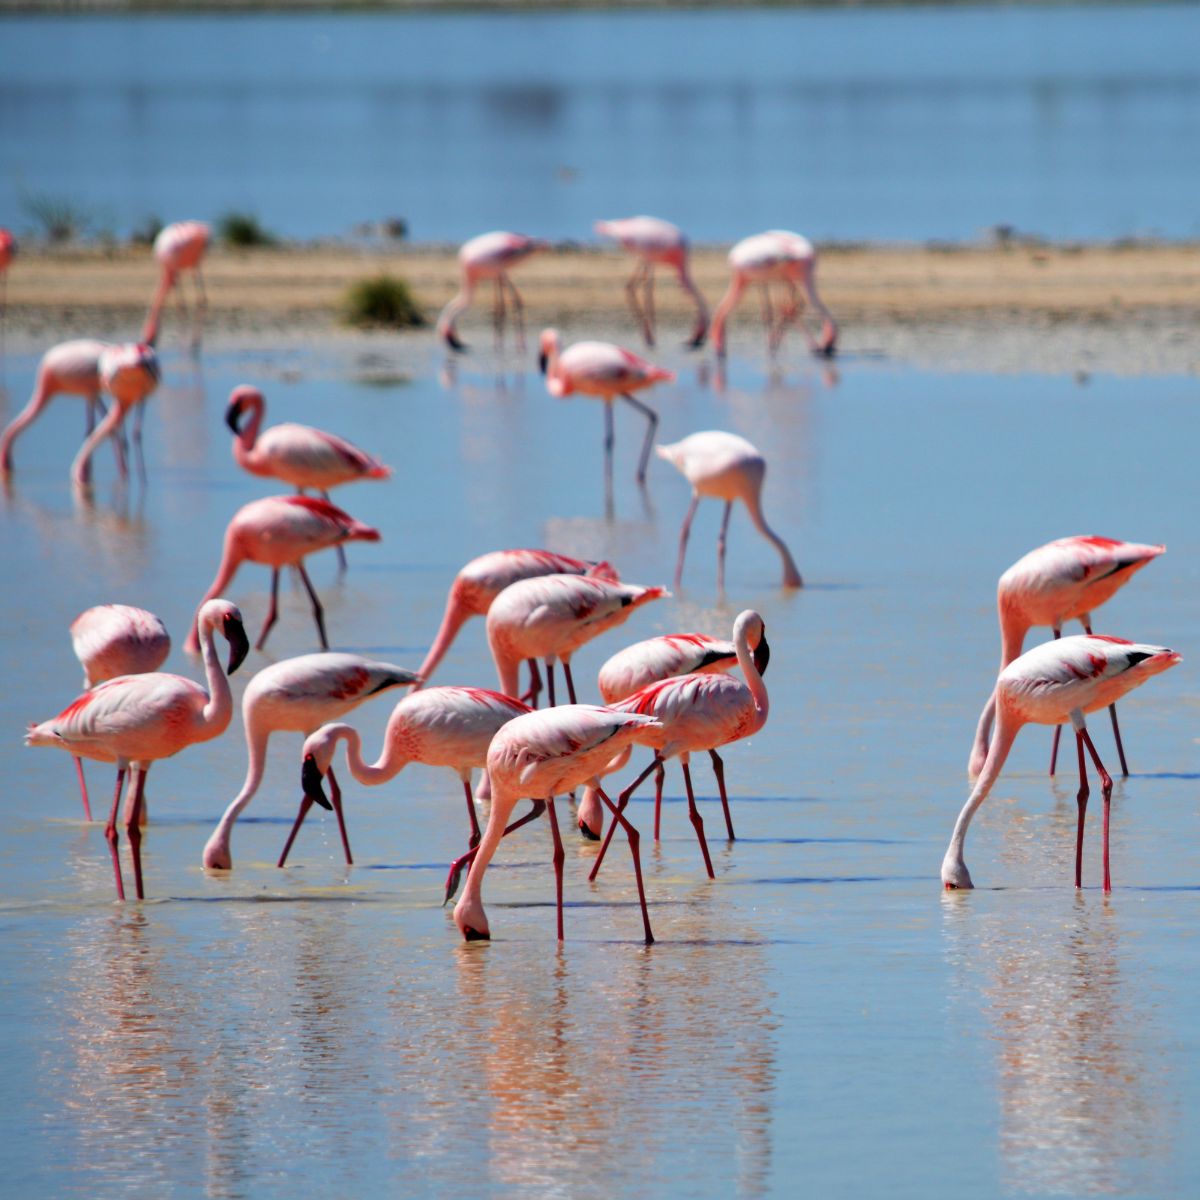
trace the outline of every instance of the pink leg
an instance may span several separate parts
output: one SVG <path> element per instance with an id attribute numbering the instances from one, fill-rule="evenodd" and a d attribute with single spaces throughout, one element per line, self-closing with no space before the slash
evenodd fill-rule
<path id="1" fill-rule="evenodd" d="M 105 828 L 105 836 L 110 846 L 118 900 L 125 901 L 125 896 L 119 858 L 119 836 L 116 825 L 117 815 L 126 774 L 126 768 L 122 767 L 118 769 L 111 813 Z"/>
<path id="2" fill-rule="evenodd" d="M 627 300 L 635 318 L 641 326 L 646 345 L 652 347 L 654 344 L 653 331 L 642 310 L 638 290 L 649 268 L 645 262 L 641 262 L 636 268 L 626 285 Z"/>
<path id="3" fill-rule="evenodd" d="M 694 493 L 682 525 L 680 535 L 678 557 L 674 583 L 676 590 L 680 587 L 686 549 L 691 527 L 699 502 L 699 493 Z"/>
<path id="4" fill-rule="evenodd" d="M 633 861 L 644 927 L 644 938 L 647 945 L 652 944 L 654 940 L 649 920 L 641 869 L 639 848 L 640 836 L 637 831 L 617 808 L 596 781 L 595 786 L 600 799 L 605 803 L 626 832 Z"/>
<path id="5" fill-rule="evenodd" d="M 85 821 L 92 822 L 92 817 L 88 792 L 82 763 L 82 759 L 78 756 L 74 756 L 84 813 Z"/>
<path id="6" fill-rule="evenodd" d="M 457 891 L 462 871 L 470 866 L 476 855 L 476 847 L 472 847 L 467 853 L 457 859 L 451 864 L 446 884 L 443 906 L 451 900 Z M 540 816 L 546 805 L 545 801 L 533 800 L 529 811 L 522 817 L 506 826 L 502 836 L 506 837 L 517 829 Z"/>
<path id="7" fill-rule="evenodd" d="M 723 761 L 714 750 L 709 750 L 711 761 L 718 784 L 729 841 L 736 840 L 732 824 L 725 783 Z"/>
<path id="8" fill-rule="evenodd" d="M 1121 765 L 1122 774 L 1127 777 L 1129 774 L 1118 724 L 1115 703 L 1109 706 L 1109 711 L 1115 740 Z"/>
<path id="9" fill-rule="evenodd" d="M 493 289 L 494 295 L 493 308 L 494 344 L 497 351 L 503 346 L 503 332 L 505 321 L 505 308 L 503 292 L 499 276 L 493 280 Z"/>
<path id="10" fill-rule="evenodd" d="M 762 319 L 767 335 L 767 343 L 769 351 L 773 353 L 776 347 L 776 343 L 773 313 L 768 283 L 760 283 L 761 313 Z"/>
<path id="11" fill-rule="evenodd" d="M 146 769 L 135 769 L 133 782 L 134 794 L 131 814 L 126 830 L 132 854 L 134 868 L 136 897 L 140 900 L 144 899 L 143 877 L 140 852 L 141 836 L 141 811 L 145 781 Z"/>
<path id="12" fill-rule="evenodd" d="M 604 465 L 606 515 L 612 516 L 614 504 L 613 475 L 614 418 L 612 401 L 604 400 L 604 445 L 605 467 Z"/>
<path id="13" fill-rule="evenodd" d="M 542 684 L 540 672 L 536 659 L 532 658 L 526 660 L 530 671 L 530 689 L 518 698 L 524 703 L 528 703 L 532 708 L 537 708 L 537 699 L 542 689 Z"/>
<path id="14" fill-rule="evenodd" d="M 347 560 L 343 544 L 338 544 L 335 548 L 339 565 L 339 570 L 344 573 L 347 568 Z M 327 502 L 332 503 L 328 491 L 323 489 L 320 494 Z M 297 489 L 301 494 L 304 489 Z"/>
<path id="15" fill-rule="evenodd" d="M 308 576 L 302 561 L 296 564 L 299 575 L 311 601 L 314 617 L 318 630 L 322 650 L 329 649 L 323 617 L 323 610 L 314 588 Z"/>
<path id="16" fill-rule="evenodd" d="M 690 776 L 690 768 L 687 760 L 681 760 L 684 775 L 689 807 L 689 817 L 695 829 L 709 879 L 715 877 L 704 833 L 703 821 L 695 803 L 693 788 Z"/>
<path id="17" fill-rule="evenodd" d="M 1104 803 L 1103 836 L 1103 888 L 1106 893 L 1111 891 L 1109 848 L 1109 832 L 1111 796 L 1113 784 L 1112 780 L 1102 763 L 1086 729 L 1081 731 L 1082 742 L 1087 748 L 1100 776 Z"/>
<path id="18" fill-rule="evenodd" d="M 332 767 L 326 772 L 330 785 L 330 799 L 337 819 L 340 836 L 343 846 L 346 865 L 354 865 L 346 830 L 340 788 L 334 775 Z"/>
<path id="19" fill-rule="evenodd" d="M 276 567 L 272 572 L 271 596 L 268 614 L 258 640 L 255 646 L 256 651 L 262 649 L 269 633 L 277 619 L 278 592 L 279 582 L 279 571 Z"/>
<path id="20" fill-rule="evenodd" d="M 619 794 L 616 815 L 610 826 L 589 876 L 589 881 L 594 882 L 606 854 L 611 841 L 618 825 L 618 820 L 628 803 L 632 795 L 651 772 L 660 766 L 660 761 L 656 755 L 647 768 L 625 789 Z"/>
<path id="21" fill-rule="evenodd" d="M 306 794 L 302 797 L 297 816 L 278 860 L 277 867 L 282 868 L 285 864 L 296 836 L 313 802 Z"/>
<path id="22" fill-rule="evenodd" d="M 549 707 L 556 707 L 556 699 L 554 677 L 554 664 L 552 659 L 547 659 L 546 666 L 546 674 L 548 691 Z"/>
<path id="23" fill-rule="evenodd" d="M 663 764 L 659 761 L 656 776 L 656 789 L 654 823 L 654 841 L 659 842 L 660 836 L 661 810 L 665 777 L 665 771 Z"/>
<path id="24" fill-rule="evenodd" d="M 644 290 L 644 308 L 646 315 L 646 327 L 648 332 L 647 345 L 652 347 L 654 343 L 654 334 L 656 323 L 654 300 L 654 266 L 647 263 Z"/>
<path id="25" fill-rule="evenodd" d="M 1049 772 L 1050 776 L 1055 776 L 1057 757 L 1062 729 L 1062 725 L 1057 725 L 1054 730 L 1051 759 L 1050 763 Z M 1061 627 L 1054 627 L 1053 631 L 1055 640 L 1058 640 L 1061 636 Z"/>
<path id="26" fill-rule="evenodd" d="M 576 694 L 569 662 L 565 657 L 562 661 L 563 672 L 566 680 L 569 698 L 571 704 L 577 704 Z"/>
<path id="27" fill-rule="evenodd" d="M 1077 731 L 1078 766 L 1080 777 L 1080 787 L 1077 797 L 1078 814 L 1077 829 L 1077 840 L 1075 870 L 1075 885 L 1078 890 L 1082 887 L 1082 859 L 1086 811 L 1090 790 L 1086 775 L 1083 740 L 1081 734 Z M 1062 728 L 1058 726 L 1056 731 Z"/>
<path id="28" fill-rule="evenodd" d="M 633 407 L 642 413 L 647 421 L 647 429 L 640 455 L 636 478 L 639 485 L 645 485 L 647 468 L 659 420 L 658 416 L 654 409 L 627 393 L 623 393 L 622 398 Z"/>
<path id="29" fill-rule="evenodd" d="M 552 833 L 554 847 L 553 858 L 556 886 L 557 924 L 557 938 L 561 943 L 564 939 L 563 906 L 563 867 L 565 859 L 565 852 L 559 831 L 553 797 L 547 801 L 547 812 Z"/>
<path id="30" fill-rule="evenodd" d="M 524 311 L 524 306 L 519 292 L 506 274 L 500 277 L 509 291 L 516 316 L 517 338 L 517 348 L 520 353 L 524 353 L 526 346 Z"/>
<path id="31" fill-rule="evenodd" d="M 719 595 L 724 593 L 724 578 L 727 531 L 732 509 L 732 501 L 727 501 L 718 538 L 717 586 Z"/>
<path id="32" fill-rule="evenodd" d="M 478 820 L 470 779 L 463 779 L 463 784 L 470 826 L 469 840 L 468 844 L 470 849 L 474 849 L 481 839 L 481 832 Z"/>

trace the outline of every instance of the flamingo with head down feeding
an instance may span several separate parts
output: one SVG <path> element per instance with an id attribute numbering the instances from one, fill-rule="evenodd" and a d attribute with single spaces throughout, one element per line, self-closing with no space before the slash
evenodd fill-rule
<path id="1" fill-rule="evenodd" d="M 654 346 L 655 318 L 653 292 L 655 266 L 662 265 L 674 270 L 682 289 L 690 296 L 696 307 L 696 317 L 692 335 L 686 346 L 694 349 L 703 346 L 708 328 L 707 305 L 691 277 L 688 264 L 688 240 L 679 228 L 667 221 L 647 215 L 595 222 L 594 229 L 599 235 L 615 239 L 629 253 L 638 258 L 639 263 L 626 285 L 627 298 L 635 317 L 642 328 L 647 346 Z"/>
<path id="2" fill-rule="evenodd" d="M 1084 753 L 1085 746 L 1100 776 L 1104 805 L 1103 828 L 1103 889 L 1110 892 L 1109 829 L 1112 784 L 1087 731 L 1084 715 L 1110 705 L 1119 697 L 1181 661 L 1181 656 L 1166 647 L 1128 642 L 1118 638 L 1089 634 L 1064 638 L 1039 645 L 1009 663 L 999 674 L 994 694 L 996 726 L 980 775 L 957 820 L 940 872 L 946 889 L 974 887 L 963 857 L 964 840 L 971 820 L 994 786 L 1019 730 L 1026 723 L 1061 725 L 1070 720 L 1076 734 L 1080 780 L 1076 848 L 1075 887 L 1082 887 L 1082 850 L 1086 807 L 1089 794 Z"/>
<path id="3" fill-rule="evenodd" d="M 546 248 L 547 242 L 524 235 L 503 231 L 494 231 L 476 237 L 463 244 L 458 253 L 461 276 L 460 289 L 445 306 L 437 321 L 437 333 L 452 350 L 463 351 L 467 348 L 454 331 L 457 318 L 469 307 L 478 284 L 490 279 L 494 286 L 493 323 L 497 348 L 501 344 L 507 316 L 506 292 L 511 297 L 516 313 L 518 348 L 523 352 L 525 345 L 524 306 L 520 295 L 509 277 L 509 271 L 536 251 Z"/>
<path id="4" fill-rule="evenodd" d="M 151 344 L 156 342 L 162 310 L 169 295 L 186 270 L 193 273 L 196 295 L 192 324 L 191 347 L 194 354 L 200 347 L 207 302 L 202 276 L 201 265 L 211 237 L 210 227 L 201 221 L 188 220 L 167 225 L 157 235 L 154 242 L 154 253 L 159 265 L 159 281 L 142 332 L 142 341 Z M 187 308 L 181 285 L 178 295 L 180 306 L 187 317 Z"/>
<path id="5" fill-rule="evenodd" d="M 76 487 L 84 487 L 90 480 L 90 460 L 96 449 L 104 439 L 120 430 L 127 415 L 133 412 L 132 439 L 137 458 L 140 479 L 145 484 L 146 474 L 142 440 L 142 430 L 146 401 L 157 387 L 161 377 L 159 361 L 151 344 L 128 343 L 106 347 L 99 356 L 98 372 L 101 385 L 110 395 L 113 401 L 103 418 L 82 444 L 71 467 L 71 480 Z M 120 472 L 123 478 L 125 473 L 123 460 L 119 460 Z"/>
<path id="6" fill-rule="evenodd" d="M 25 744 L 58 746 L 75 755 L 117 764 L 118 773 L 112 808 L 105 832 L 110 847 L 118 898 L 125 899 L 119 859 L 116 817 L 126 773 L 133 770 L 133 798 L 126 825 L 132 853 L 137 899 L 144 898 L 140 849 L 140 819 L 146 774 L 154 761 L 172 756 L 190 745 L 210 740 L 225 732 L 232 714 L 232 698 L 226 674 L 236 671 L 249 649 L 239 610 L 225 599 L 212 599 L 201 608 L 198 623 L 208 690 L 189 679 L 159 671 L 113 678 L 84 693 L 55 718 L 29 727 Z M 213 640 L 218 631 L 229 642 L 230 656 L 226 670 L 222 672 Z"/>

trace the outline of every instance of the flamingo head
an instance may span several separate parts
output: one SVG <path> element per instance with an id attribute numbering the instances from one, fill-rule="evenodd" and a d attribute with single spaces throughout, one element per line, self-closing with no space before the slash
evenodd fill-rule
<path id="1" fill-rule="evenodd" d="M 335 725 L 325 725 L 306 738 L 302 752 L 301 782 L 304 795 L 309 800 L 328 810 L 332 810 L 332 806 L 324 790 L 324 777 L 331 765 L 339 727 Z"/>
<path id="2" fill-rule="evenodd" d="M 770 648 L 765 635 L 765 623 L 760 615 L 755 610 L 744 610 L 734 622 L 733 637 L 735 645 L 743 643 L 752 653 L 754 662 L 760 676 L 765 670 L 770 658 Z"/>
<path id="3" fill-rule="evenodd" d="M 235 388 L 231 394 L 225 415 L 225 422 L 235 435 L 241 434 L 239 423 L 244 412 L 248 409 L 257 409 L 261 411 L 264 401 L 263 393 L 258 389 L 244 384 Z"/>
<path id="4" fill-rule="evenodd" d="M 237 606 L 224 599 L 218 598 L 205 602 L 198 615 L 196 625 L 197 635 L 206 631 L 219 632 L 229 644 L 230 654 L 226 668 L 226 674 L 232 675 L 245 659 L 250 649 L 241 614 Z M 188 649 L 192 642 L 189 636 Z"/>
<path id="5" fill-rule="evenodd" d="M 454 351 L 460 353 L 465 353 L 467 350 L 467 346 L 457 335 L 453 328 L 447 326 L 441 330 L 441 336 L 448 347 Z"/>
<path id="6" fill-rule="evenodd" d="M 232 870 L 232 857 L 228 835 L 219 829 L 210 838 L 203 849 L 202 864 L 206 870 Z"/>
<path id="7" fill-rule="evenodd" d="M 821 333 L 816 345 L 817 352 L 821 357 L 830 358 L 835 356 L 838 331 L 836 324 L 831 319 L 826 319 L 823 323 Z"/>
<path id="8" fill-rule="evenodd" d="M 123 408 L 127 408 L 143 401 L 156 389 L 161 377 L 160 364 L 153 346 L 148 342 L 125 344 L 109 347 L 101 354 L 98 365 L 98 372 L 101 384 Z"/>

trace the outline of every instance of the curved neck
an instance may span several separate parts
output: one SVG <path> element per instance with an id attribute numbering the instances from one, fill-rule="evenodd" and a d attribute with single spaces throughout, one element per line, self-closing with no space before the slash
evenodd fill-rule
<path id="1" fill-rule="evenodd" d="M 209 701 L 202 710 L 204 725 L 217 727 L 216 732 L 221 732 L 227 727 L 232 715 L 232 698 L 228 680 L 220 663 L 215 645 L 215 629 L 210 625 L 203 630 L 201 637 L 201 649 L 209 695 Z"/>
<path id="2" fill-rule="evenodd" d="M 232 578 L 241 562 L 243 556 L 239 547 L 235 530 L 231 528 L 226 531 L 222 557 L 216 577 L 197 606 L 197 612 L 185 644 L 185 651 L 194 654 L 199 647 L 199 635 L 197 623 L 200 610 L 207 601 L 220 595 Z"/>
<path id="3" fill-rule="evenodd" d="M 352 775 L 358 782 L 368 786 L 376 786 L 391 780 L 410 760 L 397 752 L 394 740 L 390 735 L 391 730 L 390 723 L 380 758 L 373 764 L 366 763 L 362 756 L 362 744 L 361 735 L 354 727 L 342 724 L 333 727 L 331 734 L 334 745 L 339 741 L 346 742 L 345 755 L 346 761 Z"/>
<path id="4" fill-rule="evenodd" d="M 728 317 L 738 302 L 746 285 L 741 275 L 735 272 L 734 276 L 727 291 L 718 306 L 714 314 L 711 330 L 711 337 L 715 350 L 719 353 L 724 353 L 725 347 L 725 325 Z"/>
<path id="5" fill-rule="evenodd" d="M 264 409 L 261 397 L 256 396 L 244 402 L 248 417 L 244 425 L 239 429 L 234 442 L 234 458 L 243 466 L 243 459 L 253 452 L 261 427 L 264 416 Z"/>
<path id="6" fill-rule="evenodd" d="M 988 750 L 984 766 L 966 803 L 958 816 L 945 859 L 961 864 L 963 860 L 963 847 L 967 830 L 975 813 L 989 794 L 1006 760 L 1022 722 L 1013 715 L 1002 700 L 996 701 L 996 720 L 995 735 Z"/>
<path id="7" fill-rule="evenodd" d="M 161 271 L 159 281 L 139 340 L 151 346 L 155 345 L 162 308 L 175 281 L 174 272 L 169 269 L 165 268 Z"/>
<path id="8" fill-rule="evenodd" d="M 448 597 L 440 628 L 418 672 L 426 683 L 450 647 L 462 626 L 473 614 L 472 610 L 462 602 L 459 590 L 460 585 L 457 579 Z"/>
<path id="9" fill-rule="evenodd" d="M 753 732 L 761 729 L 767 719 L 769 711 L 769 699 L 762 677 L 755 664 L 749 648 L 745 630 L 737 629 L 735 639 L 735 647 L 739 664 L 754 701 L 756 716 L 756 723 Z"/>
<path id="10" fill-rule="evenodd" d="M 215 832 L 227 836 L 233 825 L 256 793 L 261 783 L 265 767 L 266 749 L 270 731 L 261 727 L 252 716 L 243 711 L 248 755 L 247 773 L 241 789 L 222 815 Z"/>
<path id="11" fill-rule="evenodd" d="M 774 545 L 782 560 L 784 575 L 783 581 L 785 586 L 800 586 L 801 576 L 788 548 L 781 538 L 769 527 L 762 512 L 760 494 L 751 491 L 743 497 L 748 512 L 757 529 Z"/>
<path id="12" fill-rule="evenodd" d="M 1006 604 L 1001 600 L 998 607 L 1001 636 L 1001 652 L 1000 669 L 1004 668 L 1022 654 L 1024 641 L 1029 625 L 1011 605 Z"/>
<path id="13" fill-rule="evenodd" d="M 71 474 L 73 481 L 78 484 L 83 484 L 86 480 L 87 467 L 95 450 L 121 423 L 125 415 L 125 407 L 114 398 L 107 412 L 80 448 L 72 465 Z"/>

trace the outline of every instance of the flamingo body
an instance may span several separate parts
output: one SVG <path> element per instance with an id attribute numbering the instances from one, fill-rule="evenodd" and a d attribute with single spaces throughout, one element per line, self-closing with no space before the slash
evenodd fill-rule
<path id="1" fill-rule="evenodd" d="M 613 705 L 649 685 L 679 675 L 730 671 L 737 663 L 736 648 L 732 642 L 696 633 L 667 635 L 638 642 L 616 653 L 602 665 L 598 674 L 599 690 L 605 705 Z"/>
<path id="2" fill-rule="evenodd" d="M 460 289 L 444 308 L 437 322 L 437 334 L 454 350 L 465 350 L 465 345 L 456 335 L 455 324 L 458 318 L 469 306 L 478 285 L 486 280 L 492 280 L 496 289 L 493 316 L 497 344 L 502 337 L 506 314 L 506 290 L 517 310 L 519 348 L 524 348 L 523 301 L 509 277 L 509 271 L 536 251 L 545 248 L 546 242 L 521 234 L 503 231 L 495 231 L 477 236 L 464 243 L 459 251 Z"/>
<path id="3" fill-rule="evenodd" d="M 80 614 L 70 626 L 73 649 L 84 670 L 84 686 L 89 688 L 119 675 L 131 675 L 157 671 L 169 654 L 170 638 L 164 623 L 155 615 L 141 608 L 116 603 L 92 607 Z"/>

